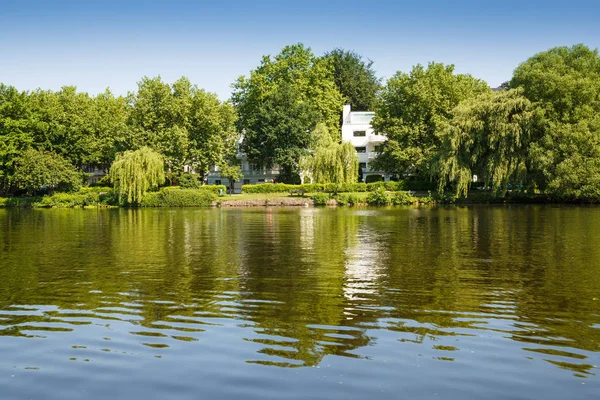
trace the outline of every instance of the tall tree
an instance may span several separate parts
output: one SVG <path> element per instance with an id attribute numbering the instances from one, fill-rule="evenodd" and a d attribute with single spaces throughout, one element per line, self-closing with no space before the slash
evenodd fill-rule
<path id="1" fill-rule="evenodd" d="M 327 131 L 327 127 L 323 124 L 319 124 L 313 133 L 315 144 L 311 154 L 303 160 L 302 165 L 305 173 L 311 177 L 313 183 L 334 183 L 338 184 L 353 183 L 357 182 L 359 163 L 355 148 L 350 142 L 346 142 L 340 143 L 333 140 L 331 136 Z"/>
<path id="2" fill-rule="evenodd" d="M 120 204 L 140 204 L 146 193 L 150 190 L 155 189 L 165 181 L 163 156 L 147 147 L 143 147 L 135 151 L 127 151 L 122 154 L 118 155 L 110 169 L 109 175 L 119 198 Z"/>
<path id="3" fill-rule="evenodd" d="M 333 67 L 333 75 L 336 86 L 342 95 L 345 103 L 351 104 L 353 109 L 357 111 L 371 111 L 375 109 L 377 98 L 377 93 L 380 88 L 380 81 L 372 67 L 374 61 L 368 60 L 363 60 L 361 56 L 353 51 L 337 48 L 325 54 L 324 58 L 329 59 Z"/>
<path id="4" fill-rule="evenodd" d="M 536 181 L 538 187 L 550 194 L 569 199 L 591 199 L 600 197 L 600 127 L 600 56 L 598 52 L 580 44 L 572 47 L 557 47 L 535 55 L 517 67 L 510 84 L 514 88 L 521 87 L 525 96 L 545 115 L 539 127 L 543 133 L 540 138 L 531 144 L 530 155 L 531 161 L 537 172 Z"/>
<path id="5" fill-rule="evenodd" d="M 503 195 L 511 184 L 528 185 L 528 151 L 532 138 L 536 138 L 536 115 L 530 101 L 523 97 L 520 90 L 510 90 L 493 93 L 487 93 L 460 103 L 453 111 L 454 116 L 443 135 L 437 162 L 437 171 L 439 178 L 439 189 L 442 193 L 447 185 L 453 184 L 457 195 L 466 195 L 473 175 L 477 175 L 497 194 Z"/>
<path id="6" fill-rule="evenodd" d="M 242 148 L 250 162 L 255 165 L 270 168 L 278 164 L 280 168 L 280 182 L 295 183 L 299 182 L 300 164 L 301 158 L 307 154 L 312 142 L 312 137 L 311 133 L 315 126 L 316 113 L 308 103 L 301 100 L 297 91 L 289 84 L 284 84 L 262 101 L 252 115 L 246 117 L 245 137 L 242 144 Z"/>
<path id="7" fill-rule="evenodd" d="M 216 95 L 205 91 L 192 84 L 187 78 L 183 77 L 171 85 L 163 82 L 160 77 L 152 78 L 145 77 L 138 84 L 138 92 L 130 97 L 130 101 L 132 105 L 131 124 L 138 134 L 137 146 L 150 146 L 160 152 L 165 158 L 166 167 L 173 173 L 180 173 L 186 165 L 193 166 L 202 176 L 210 166 L 219 164 L 235 150 L 235 141 L 237 137 L 235 126 L 235 112 L 230 104 L 220 102 Z"/>
<path id="8" fill-rule="evenodd" d="M 448 121 L 453 117 L 452 111 L 460 102 L 491 90 L 485 82 L 468 75 L 454 73 L 454 66 L 431 62 L 426 68 L 420 65 L 415 66 L 409 74 L 398 72 L 390 79 L 382 90 L 375 117 L 372 124 L 376 132 L 386 135 L 388 139 L 383 147 L 382 152 L 372 164 L 373 168 L 385 171 L 391 174 L 401 175 L 405 173 L 412 173 L 424 178 L 430 176 L 433 158 L 438 151 L 441 143 L 441 134 Z"/>

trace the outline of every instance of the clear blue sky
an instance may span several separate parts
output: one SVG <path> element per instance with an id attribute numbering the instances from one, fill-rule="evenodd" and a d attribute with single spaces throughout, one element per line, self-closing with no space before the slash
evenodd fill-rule
<path id="1" fill-rule="evenodd" d="M 583 43 L 592 48 L 600 48 L 600 0 L 556 0 L 375 1 L 285 1 L 234 1 L 230 0 L 200 1 L 99 1 L 61 1 L 0 0 L 0 81 L 23 90 L 39 88 L 57 89 L 64 85 L 75 85 L 81 90 L 96 94 L 108 87 L 119 95 L 135 90 L 140 77 L 161 75 L 168 83 L 185 74 L 193 82 L 225 99 L 229 97 L 233 80 L 255 68 L 264 54 L 276 54 L 285 45 L 300 42 L 311 47 L 317 55 L 337 47 L 354 50 L 373 61 L 379 77 L 388 78 L 398 70 L 407 71 L 415 64 L 433 61 L 455 64 L 457 71 L 471 74 L 495 86 L 510 78 L 514 67 L 535 53 L 556 46 Z"/>

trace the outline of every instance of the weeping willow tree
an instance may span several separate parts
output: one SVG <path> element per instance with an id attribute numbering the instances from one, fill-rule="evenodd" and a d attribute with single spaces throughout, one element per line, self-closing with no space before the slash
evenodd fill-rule
<path id="1" fill-rule="evenodd" d="M 339 143 L 335 141 L 329 133 L 327 127 L 323 124 L 318 124 L 313 134 L 315 145 L 311 155 L 305 158 L 301 165 L 306 174 L 312 178 L 312 182 L 317 183 L 333 183 L 338 184 L 351 183 L 355 183 L 357 180 L 359 164 L 355 149 L 350 142 Z"/>
<path id="2" fill-rule="evenodd" d="M 156 188 L 165 181 L 164 166 L 163 157 L 158 153 L 147 147 L 134 151 L 127 151 L 117 156 L 110 169 L 109 175 L 111 180 L 118 195 L 120 203 L 139 204 L 147 192 L 152 189 Z"/>
<path id="3" fill-rule="evenodd" d="M 481 176 L 486 186 L 491 188 L 495 194 L 502 195 L 507 191 L 509 184 L 526 186 L 528 177 L 528 148 L 533 137 L 536 117 L 531 102 L 523 97 L 520 90 L 509 90 L 495 93 L 487 93 L 461 103 L 453 111 L 454 115 L 443 135 L 443 140 L 434 171 L 439 177 L 439 191 L 443 192 L 450 186 L 455 186 L 457 196 L 467 194 L 473 175 Z"/>

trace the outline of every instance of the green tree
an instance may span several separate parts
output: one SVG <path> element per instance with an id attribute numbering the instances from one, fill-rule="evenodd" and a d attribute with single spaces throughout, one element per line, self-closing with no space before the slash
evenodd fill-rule
<path id="1" fill-rule="evenodd" d="M 353 109 L 359 111 L 371 111 L 375 109 L 377 98 L 377 93 L 380 87 L 380 81 L 372 67 L 373 63 L 371 60 L 363 60 L 361 56 L 355 52 L 337 48 L 325 54 L 324 58 L 329 59 L 333 67 L 333 73 L 335 84 L 342 95 L 345 103 L 351 104 Z"/>
<path id="2" fill-rule="evenodd" d="M 246 127 L 242 147 L 250 163 L 268 168 L 278 165 L 280 169 L 280 181 L 288 183 L 299 183 L 300 159 L 307 154 L 312 142 L 311 133 L 315 126 L 315 112 L 307 102 L 300 101 L 298 92 L 289 84 L 284 84 L 262 101 L 252 115 L 246 117 L 245 121 Z"/>
<path id="3" fill-rule="evenodd" d="M 231 104 L 220 102 L 216 95 L 200 89 L 183 76 L 172 85 L 162 82 L 161 77 L 151 78 L 144 77 L 138 84 L 138 92 L 130 97 L 132 108 L 130 124 L 137 133 L 136 147 L 149 146 L 157 150 L 164 156 L 167 169 L 174 174 L 180 174 L 186 164 L 197 170 L 202 178 L 210 166 L 219 164 L 234 151 L 237 134 L 235 127 L 236 114 Z"/>
<path id="4" fill-rule="evenodd" d="M 313 133 L 316 142 L 312 153 L 304 159 L 302 166 L 305 171 L 311 178 L 313 183 L 333 183 L 337 184 L 354 183 L 357 181 L 359 163 L 355 148 L 349 142 L 339 143 L 334 141 L 328 131 L 324 124 L 319 124 Z"/>
<path id="5" fill-rule="evenodd" d="M 549 194 L 568 199 L 600 199 L 600 128 L 600 57 L 598 52 L 580 44 L 570 47 L 557 47 L 535 55 L 518 66 L 510 83 L 512 88 L 522 88 L 524 94 L 544 116 L 540 123 L 541 137 L 531 144 L 529 156 L 536 173 L 535 182 L 539 188 Z"/>
<path id="6" fill-rule="evenodd" d="M 69 162 L 59 155 L 51 152 L 29 149 L 22 153 L 15 162 L 15 171 L 12 179 L 15 186 L 20 189 L 25 189 L 29 196 L 43 189 L 66 191 L 73 191 L 78 190 L 81 185 L 82 179 L 81 175 Z"/>
<path id="7" fill-rule="evenodd" d="M 409 74 L 398 72 L 389 80 L 381 92 L 381 99 L 376 109 L 376 115 L 372 123 L 374 131 L 386 135 L 388 139 L 382 148 L 382 152 L 372 164 L 372 168 L 400 176 L 406 173 L 413 173 L 422 178 L 430 177 L 433 158 L 439 150 L 443 129 L 453 116 L 452 111 L 460 102 L 491 90 L 485 82 L 468 75 L 454 73 L 454 66 L 431 62 L 426 68 L 420 65 L 415 66 Z"/>
<path id="8" fill-rule="evenodd" d="M 32 145 L 33 140 L 30 133 L 32 121 L 27 92 L 19 92 L 15 87 L 0 84 L 0 194 L 5 195 L 12 189 L 12 178 L 15 171 L 15 163 L 19 156 Z"/>
<path id="9" fill-rule="evenodd" d="M 234 186 L 235 182 L 236 182 L 243 178 L 243 173 L 242 173 L 240 165 L 225 164 L 220 167 L 220 172 L 221 176 L 226 178 L 229 182 L 229 188 L 233 194 Z"/>
<path id="10" fill-rule="evenodd" d="M 477 175 L 497 194 L 503 195 L 507 191 L 509 183 L 528 185 L 528 152 L 531 141 L 536 135 L 536 116 L 531 102 L 522 96 L 522 90 L 509 90 L 493 93 L 485 93 L 475 98 L 466 100 L 453 110 L 454 115 L 443 135 L 437 162 L 437 173 L 439 177 L 439 191 L 443 192 L 448 185 L 454 184 L 457 195 L 466 195 L 473 175 Z"/>
<path id="11" fill-rule="evenodd" d="M 110 169 L 109 175 L 119 198 L 120 204 L 140 204 L 146 193 L 164 183 L 165 179 L 163 156 L 147 147 L 143 147 L 135 151 L 127 151 L 122 154 L 118 155 Z"/>

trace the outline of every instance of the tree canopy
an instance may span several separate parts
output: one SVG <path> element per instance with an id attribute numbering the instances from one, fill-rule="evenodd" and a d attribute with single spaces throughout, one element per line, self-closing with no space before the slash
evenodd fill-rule
<path id="1" fill-rule="evenodd" d="M 118 155 L 110 169 L 109 175 L 117 193 L 120 204 L 140 204 L 146 193 L 164 183 L 165 179 L 163 156 L 147 147 L 143 147 L 134 151 L 127 151 Z"/>
<path id="2" fill-rule="evenodd" d="M 30 195 L 42 190 L 48 190 L 73 191 L 80 188 L 82 181 L 82 175 L 66 160 L 58 154 L 50 152 L 31 149 L 28 149 L 15 160 L 15 171 L 12 177 L 12 183 L 18 188 L 26 191 Z"/>
<path id="3" fill-rule="evenodd" d="M 372 164 L 373 168 L 397 175 L 411 173 L 423 177 L 429 177 L 431 173 L 432 163 L 441 143 L 441 134 L 446 124 L 453 118 L 453 110 L 460 102 L 491 90 L 484 81 L 462 74 L 455 74 L 453 65 L 446 65 L 438 63 L 430 63 L 426 68 L 420 65 L 414 66 L 410 73 L 397 72 L 387 83 L 381 91 L 381 100 L 376 109 L 376 115 L 372 123 L 374 130 L 388 137 L 380 155 Z"/>
<path id="4" fill-rule="evenodd" d="M 361 56 L 353 51 L 337 48 L 324 54 L 324 58 L 330 60 L 333 67 L 333 75 L 334 81 L 340 93 L 342 94 L 344 102 L 352 105 L 352 109 L 358 111 L 371 111 L 375 109 L 377 98 L 377 94 L 380 87 L 380 81 L 372 67 L 374 61 L 368 60 L 363 60 Z"/>
<path id="5" fill-rule="evenodd" d="M 463 101 L 453 111 L 453 116 L 443 134 L 436 167 L 439 178 L 439 189 L 442 193 L 448 185 L 455 184 L 456 195 L 466 195 L 473 175 L 477 175 L 485 184 L 498 194 L 504 194 L 510 185 L 528 185 L 528 152 L 531 140 L 535 136 L 536 126 L 535 112 L 530 101 L 523 97 L 521 90 L 510 90 L 493 93 L 485 93 L 477 97 Z"/>
<path id="6" fill-rule="evenodd" d="M 582 44 L 571 47 L 558 47 L 537 54 L 518 66 L 510 83 L 511 88 L 522 88 L 524 94 L 543 115 L 540 125 L 541 137 L 531 144 L 530 154 L 531 162 L 536 171 L 536 184 L 541 190 L 558 197 L 574 199 L 600 198 L 600 128 L 600 57 L 597 50 L 592 50 Z"/>
<path id="7" fill-rule="evenodd" d="M 333 140 L 331 136 L 327 131 L 327 127 L 323 124 L 319 124 L 313 133 L 314 141 L 314 147 L 310 155 L 305 158 L 302 163 L 303 172 L 310 177 L 313 183 L 334 183 L 338 184 L 353 183 L 357 182 L 358 170 L 358 157 L 352 144 L 348 142 L 340 143 Z"/>

